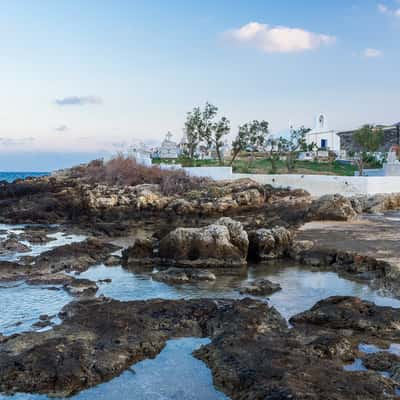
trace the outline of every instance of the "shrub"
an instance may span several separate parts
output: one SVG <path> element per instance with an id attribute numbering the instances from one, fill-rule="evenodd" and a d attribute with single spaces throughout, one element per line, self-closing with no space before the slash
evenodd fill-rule
<path id="1" fill-rule="evenodd" d="M 119 154 L 114 158 L 106 162 L 102 160 L 96 160 L 92 161 L 86 165 L 75 167 L 71 169 L 71 176 L 79 178 L 88 183 L 95 183 L 126 186 L 125 185 L 133 186 L 141 184 L 159 184 L 162 192 L 168 195 L 176 193 L 179 194 L 188 191 L 204 187 L 208 179 L 191 177 L 183 170 L 179 169 L 173 170 L 164 170 L 157 166 L 147 167 L 136 162 L 134 158 Z"/>

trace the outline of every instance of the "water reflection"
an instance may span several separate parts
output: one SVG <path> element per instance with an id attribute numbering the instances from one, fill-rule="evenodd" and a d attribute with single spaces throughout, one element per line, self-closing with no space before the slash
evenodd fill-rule
<path id="1" fill-rule="evenodd" d="M 400 300 L 381 296 L 378 292 L 363 284 L 342 278 L 333 272 L 319 271 L 315 272 L 297 265 L 292 262 L 283 261 L 277 264 L 250 266 L 247 272 L 243 275 L 219 275 L 215 282 L 203 282 L 196 284 L 170 285 L 152 280 L 150 271 L 146 270 L 131 272 L 126 270 L 119 266 L 110 268 L 103 265 L 96 266 L 81 274 L 80 278 L 87 278 L 92 280 L 111 279 L 111 283 L 101 283 L 98 294 L 124 301 L 138 299 L 143 300 L 157 297 L 166 299 L 211 297 L 238 298 L 244 297 L 237 290 L 244 281 L 264 277 L 281 285 L 282 290 L 268 297 L 262 297 L 258 299 L 267 301 L 278 309 L 284 317 L 288 319 L 292 316 L 308 309 L 320 300 L 334 295 L 355 296 L 374 302 L 379 305 L 391 306 L 400 308 Z"/>
<path id="2" fill-rule="evenodd" d="M 210 371 L 205 364 L 191 355 L 194 350 L 209 342 L 209 339 L 189 338 L 184 338 L 168 341 L 166 346 L 160 354 L 153 360 L 145 360 L 134 365 L 131 370 L 125 371 L 118 377 L 110 381 L 84 391 L 69 398 L 75 400 L 118 400 L 122 399 L 143 400 L 228 400 L 226 396 L 214 388 Z M 49 397 L 41 395 L 31 395 L 21 393 L 11 397 L 0 394 L 0 400 L 43 400 Z"/>
<path id="3" fill-rule="evenodd" d="M 21 259 L 21 257 L 28 256 L 37 256 L 44 252 L 48 251 L 57 247 L 65 245 L 84 241 L 87 237 L 85 235 L 67 234 L 64 232 L 53 232 L 46 235 L 54 240 L 44 243 L 31 243 L 27 240 L 20 240 L 21 243 L 30 247 L 30 251 L 24 252 L 15 252 L 11 254 L 6 254 L 0 255 L 0 261 L 17 261 Z M 23 233 L 26 225 L 16 225 L 0 224 L 0 240 L 4 240 L 11 234 L 15 234 L 17 235 Z M 55 226 L 50 226 L 48 227 L 52 228 Z"/>
<path id="4" fill-rule="evenodd" d="M 40 315 L 44 314 L 51 315 L 57 315 L 63 306 L 70 302 L 72 298 L 63 290 L 53 290 L 55 287 L 43 286 L 30 286 L 20 282 L 12 282 L 8 283 L 1 283 L 0 288 L 0 303 L 1 307 L 0 320 L 0 332 L 4 335 L 8 335 L 28 330 L 32 330 L 32 324 L 38 321 Z M 59 320 L 56 318 L 51 321 L 58 324 Z"/>

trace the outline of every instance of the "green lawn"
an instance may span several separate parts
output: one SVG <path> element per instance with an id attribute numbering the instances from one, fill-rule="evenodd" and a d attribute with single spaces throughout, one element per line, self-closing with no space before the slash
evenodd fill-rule
<path id="1" fill-rule="evenodd" d="M 354 166 L 350 165 L 344 165 L 333 162 L 300 161 L 299 161 L 296 161 L 295 166 L 295 170 L 291 173 L 298 174 L 322 174 L 331 175 L 354 176 L 354 172 L 358 169 Z M 271 163 L 269 159 L 260 157 L 251 162 L 245 158 L 236 159 L 233 165 L 233 171 L 239 173 L 249 173 L 270 174 L 272 169 Z M 175 160 L 167 159 L 154 159 L 152 164 L 158 164 L 162 163 L 171 164 L 180 164 L 185 167 L 198 166 L 218 166 L 218 160 L 194 160 L 187 158 L 179 158 Z M 277 174 L 287 174 L 288 172 L 285 161 L 277 161 Z M 229 161 L 224 164 L 229 166 Z"/>

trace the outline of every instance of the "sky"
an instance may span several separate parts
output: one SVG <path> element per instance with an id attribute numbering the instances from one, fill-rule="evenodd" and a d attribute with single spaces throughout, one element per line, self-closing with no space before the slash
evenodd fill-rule
<path id="1" fill-rule="evenodd" d="M 208 101 L 218 106 L 220 113 L 230 119 L 233 136 L 239 124 L 254 119 L 268 120 L 273 133 L 280 134 L 291 125 L 312 127 L 315 116 L 324 112 L 330 128 L 340 130 L 355 128 L 365 123 L 391 123 L 399 121 L 400 83 L 397 67 L 400 63 L 400 1 L 346 0 L 325 1 L 315 0 L 204 0 L 200 1 L 154 0 L 0 0 L 0 170 L 50 170 L 64 167 L 121 149 L 132 143 L 142 141 L 152 144 L 160 142 L 169 129 L 177 140 L 181 139 L 186 112 Z"/>

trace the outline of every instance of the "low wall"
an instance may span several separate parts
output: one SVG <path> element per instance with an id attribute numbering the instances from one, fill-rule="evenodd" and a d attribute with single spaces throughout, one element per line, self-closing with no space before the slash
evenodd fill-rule
<path id="1" fill-rule="evenodd" d="M 281 174 L 277 175 L 267 174 L 243 174 L 233 173 L 231 167 L 186 167 L 185 169 L 190 176 L 207 177 L 217 180 L 249 178 L 261 184 L 269 184 L 275 187 L 288 187 L 298 189 L 304 189 L 314 196 L 321 196 L 327 194 L 334 194 L 339 193 L 348 196 L 363 194 L 373 195 L 374 194 L 400 192 L 400 176 L 365 176 L 361 177 L 355 176 L 304 175 L 290 174 Z"/>
<path id="2" fill-rule="evenodd" d="M 197 177 L 208 177 L 217 180 L 233 179 L 232 167 L 184 167 L 184 169 L 189 175 Z"/>
<path id="3" fill-rule="evenodd" d="M 366 194 L 370 195 L 382 193 L 387 193 L 400 192 L 400 177 L 391 176 L 377 177 L 356 177 L 317 175 L 274 175 L 252 174 L 232 174 L 232 179 L 245 178 L 250 178 L 262 184 L 269 184 L 275 187 L 289 187 L 307 190 L 311 195 L 316 196 L 339 193 L 348 196 L 360 194 Z"/>

